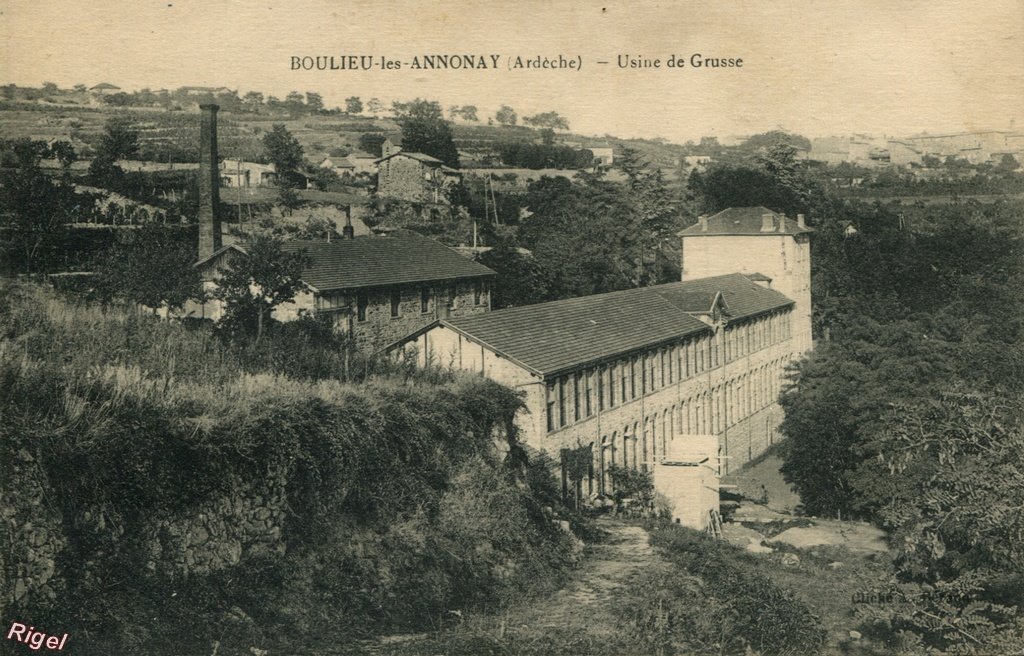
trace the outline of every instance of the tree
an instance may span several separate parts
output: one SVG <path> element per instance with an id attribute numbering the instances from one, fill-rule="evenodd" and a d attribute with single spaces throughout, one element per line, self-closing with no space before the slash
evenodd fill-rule
<path id="1" fill-rule="evenodd" d="M 548 298 L 548 283 L 544 267 L 531 255 L 522 254 L 503 239 L 497 246 L 481 255 L 479 259 L 480 263 L 490 268 L 498 273 L 492 292 L 492 309 L 498 309 L 535 303 Z"/>
<path id="2" fill-rule="evenodd" d="M 293 209 L 299 205 L 299 199 L 294 189 L 304 185 L 304 177 L 300 171 L 304 163 L 302 146 L 283 124 L 274 124 L 271 131 L 266 133 L 262 140 L 267 157 L 274 164 L 277 175 L 278 195 L 278 201 L 287 209 Z"/>
<path id="3" fill-rule="evenodd" d="M 358 96 L 352 96 L 345 99 L 346 107 L 346 112 L 350 114 L 360 114 L 363 110 L 363 104 L 361 100 Z"/>
<path id="4" fill-rule="evenodd" d="M 1011 153 L 1004 153 L 996 167 L 1000 172 L 1009 172 L 1016 171 L 1020 166 L 1016 158 Z"/>
<path id="5" fill-rule="evenodd" d="M 225 302 L 224 325 L 230 333 L 254 333 L 257 342 L 262 338 L 266 323 L 275 307 L 294 299 L 297 293 L 305 290 L 306 286 L 301 279 L 303 270 L 309 261 L 305 253 L 284 253 L 280 241 L 268 235 L 259 235 L 246 245 L 247 256 L 236 258 L 218 281 L 213 296 Z"/>
<path id="6" fill-rule="evenodd" d="M 77 159 L 77 154 L 72 144 L 67 141 L 60 140 L 51 144 L 50 149 L 51 155 L 59 161 L 66 174 L 69 171 L 70 167 Z"/>
<path id="7" fill-rule="evenodd" d="M 264 97 L 262 93 L 257 91 L 249 91 L 241 99 L 242 104 L 249 112 L 258 113 L 263 105 L 264 101 Z"/>
<path id="8" fill-rule="evenodd" d="M 523 118 L 524 123 L 533 127 L 554 129 L 569 130 L 569 121 L 552 110 L 548 112 L 540 113 L 535 115 Z"/>
<path id="9" fill-rule="evenodd" d="M 366 108 L 369 113 L 374 116 L 378 116 L 380 114 L 384 111 L 384 104 L 377 98 L 375 97 L 370 99 L 367 103 Z"/>
<path id="10" fill-rule="evenodd" d="M 118 159 L 126 159 L 138 156 L 139 150 L 138 132 L 134 128 L 130 120 L 124 117 L 114 117 L 107 121 L 96 150 L 96 154 L 89 167 L 89 176 L 93 184 L 97 186 L 115 189 L 120 187 L 125 173 L 117 164 Z"/>
<path id="11" fill-rule="evenodd" d="M 381 133 L 365 132 L 360 134 L 358 141 L 359 148 L 366 153 L 379 157 L 382 155 L 382 145 L 385 140 L 385 136 Z"/>
<path id="12" fill-rule="evenodd" d="M 638 286 L 678 279 L 677 257 L 672 256 L 673 263 L 667 271 L 661 271 L 655 268 L 659 263 L 665 264 L 665 248 L 675 243 L 675 234 L 680 227 L 677 216 L 678 201 L 669 191 L 660 169 L 650 167 L 637 150 L 628 147 L 623 149 L 618 159 L 619 166 L 627 178 L 626 182 L 635 212 L 634 223 L 639 235 L 640 252 L 638 258 Z M 653 255 L 654 261 L 649 261 L 649 255 Z"/>
<path id="13" fill-rule="evenodd" d="M 117 240 L 98 267 L 98 287 L 105 298 L 121 297 L 156 310 L 163 307 L 180 308 L 187 300 L 201 297 L 201 276 L 193 265 L 196 255 L 194 246 L 181 229 L 147 222 L 140 229 L 120 232 Z"/>
<path id="14" fill-rule="evenodd" d="M 60 251 L 67 233 L 67 224 L 88 218 L 92 212 L 92 199 L 76 194 L 73 186 L 65 182 L 55 182 L 40 169 L 39 160 L 47 150 L 45 142 L 33 142 L 27 139 L 15 141 L 14 154 L 16 165 L 13 170 L 4 171 L 0 177 L 0 224 L 5 228 L 2 249 L 5 268 L 14 271 L 32 273 L 47 271 L 59 261 Z"/>
<path id="15" fill-rule="evenodd" d="M 755 151 L 780 145 L 789 146 L 796 149 L 810 150 L 811 146 L 810 140 L 800 135 L 790 133 L 780 130 L 774 130 L 768 132 L 754 135 L 745 140 L 740 147 L 751 151 Z"/>
<path id="16" fill-rule="evenodd" d="M 324 106 L 321 94 L 307 91 L 305 95 L 306 100 L 305 105 L 306 109 L 311 113 L 317 113 L 323 110 Z"/>
<path id="17" fill-rule="evenodd" d="M 403 149 L 409 152 L 420 152 L 436 158 L 453 168 L 459 168 L 459 155 L 453 139 L 450 123 L 444 121 L 440 105 L 436 102 L 418 99 L 405 103 L 395 103 L 394 105 L 402 130 L 403 137 L 402 141 Z"/>
<path id="18" fill-rule="evenodd" d="M 305 106 L 304 102 L 305 98 L 302 93 L 295 91 L 291 91 L 285 96 L 284 103 L 286 109 L 293 113 L 300 113 L 304 110 Z"/>
<path id="19" fill-rule="evenodd" d="M 316 188 L 322 191 L 336 191 L 340 190 L 341 184 L 341 179 L 337 172 L 332 169 L 317 166 L 310 170 L 310 176 Z"/>
<path id="20" fill-rule="evenodd" d="M 119 159 L 125 159 L 137 156 L 139 151 L 139 133 L 133 126 L 131 120 L 125 117 L 113 117 L 106 122 L 97 150 L 97 157 L 102 157 L 115 161 Z"/>
<path id="21" fill-rule="evenodd" d="M 512 126 L 516 125 L 518 117 L 514 109 L 507 105 L 502 105 L 495 115 L 495 120 L 502 125 Z"/>
<path id="22" fill-rule="evenodd" d="M 478 122 L 479 120 L 477 112 L 477 107 L 473 105 L 469 105 L 461 106 L 453 105 L 449 107 L 449 118 L 453 120 L 460 118 L 465 121 Z"/>
<path id="23" fill-rule="evenodd" d="M 538 300 L 551 300 L 614 291 L 636 286 L 636 276 L 639 253 L 638 233 L 634 225 L 635 215 L 631 200 L 621 184 L 610 182 L 591 176 L 583 176 L 577 184 L 563 177 L 554 178 L 544 177 L 530 185 L 524 203 L 534 213 L 521 223 L 519 237 L 523 246 L 533 252 L 535 260 L 544 268 L 543 278 L 548 281 L 547 298 Z"/>

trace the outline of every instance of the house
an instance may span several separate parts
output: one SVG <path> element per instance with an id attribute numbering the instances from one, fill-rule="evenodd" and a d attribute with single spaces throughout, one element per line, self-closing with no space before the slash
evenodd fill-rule
<path id="1" fill-rule="evenodd" d="M 396 153 L 402 149 L 402 138 L 401 134 L 390 134 L 385 136 L 385 138 L 381 145 L 381 156 L 384 158 Z"/>
<path id="2" fill-rule="evenodd" d="M 336 330 L 351 336 L 359 347 L 376 348 L 437 319 L 466 316 L 490 310 L 490 281 L 496 273 L 437 242 L 409 231 L 399 230 L 383 236 L 357 236 L 350 219 L 342 230 L 344 238 L 331 241 L 289 241 L 282 246 L 286 252 L 304 252 L 309 260 L 301 275 L 306 287 L 294 300 L 275 309 L 274 318 L 285 321 L 308 315 L 329 317 Z M 249 256 L 244 243 L 224 244 L 218 205 L 224 165 L 218 162 L 217 139 L 217 104 L 200 105 L 198 261 L 193 265 L 200 271 L 206 291 L 214 290 L 221 275 L 239 259 Z M 186 304 L 185 315 L 216 320 L 224 313 L 220 301 Z M 243 162 L 237 162 L 236 172 Z"/>
<path id="3" fill-rule="evenodd" d="M 900 166 L 913 164 L 920 165 L 923 159 L 922 153 L 918 150 L 913 145 L 903 141 L 895 140 L 889 140 L 888 144 L 889 160 L 891 164 Z"/>
<path id="4" fill-rule="evenodd" d="M 183 94 L 189 96 L 214 96 L 224 94 L 230 94 L 233 92 L 226 87 L 183 86 L 177 89 L 177 93 Z"/>
<path id="5" fill-rule="evenodd" d="M 102 82 L 90 88 L 89 91 L 96 95 L 107 95 L 119 92 L 121 88 L 110 83 Z"/>
<path id="6" fill-rule="evenodd" d="M 587 146 L 586 149 L 592 151 L 595 161 L 602 166 L 611 166 L 614 162 L 614 150 L 611 146 L 605 145 L 594 145 L 592 146 Z"/>
<path id="7" fill-rule="evenodd" d="M 566 480 L 563 491 L 582 496 L 612 493 L 612 464 L 653 472 L 655 488 L 676 501 L 675 517 L 701 529 L 708 518 L 699 493 L 710 479 L 695 473 L 688 484 L 677 466 L 710 467 L 723 474 L 753 459 L 774 443 L 783 413 L 776 400 L 785 383 L 785 368 L 810 348 L 810 287 L 809 232 L 801 216 L 794 220 L 761 207 L 728 209 L 681 232 L 684 278 L 678 282 L 501 310 L 475 316 L 440 319 L 388 346 L 388 352 L 415 354 L 421 366 L 454 368 L 476 372 L 524 393 L 525 410 L 515 418 L 522 443 L 561 459 L 566 473 L 565 454 L 582 450 L 591 457 L 592 467 L 577 481 Z"/>
<path id="8" fill-rule="evenodd" d="M 220 184 L 224 187 L 236 188 L 240 187 L 244 188 L 266 186 L 275 186 L 277 179 L 276 167 L 272 164 L 264 164 L 235 159 L 224 159 L 220 164 Z"/>
<path id="9" fill-rule="evenodd" d="M 353 164 L 355 175 L 373 175 L 377 173 L 377 166 L 376 162 L 377 158 L 367 153 L 355 151 L 357 152 L 350 153 L 347 159 Z"/>
<path id="10" fill-rule="evenodd" d="M 344 238 L 331 241 L 287 241 L 281 246 L 286 253 L 304 252 L 309 260 L 301 275 L 308 290 L 299 293 L 294 300 L 275 309 L 273 317 L 280 321 L 290 321 L 304 315 L 329 317 L 336 331 L 351 336 L 360 348 L 377 349 L 436 320 L 472 316 L 490 311 L 490 285 L 496 272 L 461 255 L 438 242 L 410 231 L 398 230 L 382 236 L 355 237 L 350 226 L 346 226 Z M 243 243 L 223 247 L 196 263 L 208 290 L 214 289 L 220 273 L 238 258 L 248 256 Z M 189 307 L 196 317 L 218 319 L 224 310 L 218 301 Z"/>
<path id="11" fill-rule="evenodd" d="M 327 157 L 319 163 L 319 167 L 334 171 L 338 176 L 349 175 L 353 175 L 355 171 L 355 166 L 347 157 Z"/>
<path id="12" fill-rule="evenodd" d="M 377 160 L 377 192 L 380 197 L 423 203 L 447 204 L 449 191 L 461 181 L 461 173 L 443 164 L 440 160 L 425 154 L 398 150 Z"/>
<path id="13" fill-rule="evenodd" d="M 1002 131 L 977 131 L 938 135 L 924 135 L 905 138 L 903 141 L 909 144 L 922 153 L 944 159 L 950 156 L 967 160 L 973 163 L 979 163 L 990 160 L 992 152 L 1014 150 L 1014 146 L 1020 148 L 1022 135 L 1016 132 Z"/>

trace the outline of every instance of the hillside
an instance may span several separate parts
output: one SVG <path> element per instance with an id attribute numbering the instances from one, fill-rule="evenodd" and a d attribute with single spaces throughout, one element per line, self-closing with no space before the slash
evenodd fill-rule
<path id="1" fill-rule="evenodd" d="M 177 109 L 126 107 L 82 104 L 0 101 L 0 129 L 6 138 L 12 139 L 24 137 L 46 141 L 69 140 L 83 158 L 90 157 L 106 122 L 113 117 L 127 117 L 140 133 L 141 150 L 159 161 L 196 161 L 198 106 Z M 399 126 L 391 117 L 339 114 L 299 115 L 290 112 L 250 113 L 223 108 L 218 119 L 220 152 L 223 157 L 262 161 L 264 157 L 261 137 L 274 123 L 282 123 L 302 143 L 307 161 L 315 164 L 334 152 L 359 150 L 359 136 L 368 132 L 392 134 L 401 132 Z M 479 159 L 480 155 L 495 152 L 498 144 L 517 140 L 540 141 L 539 131 L 525 126 L 490 125 L 460 121 L 454 122 L 454 138 L 459 149 L 470 160 Z M 620 150 L 625 147 L 636 148 L 655 165 L 668 171 L 676 169 L 678 158 L 685 153 L 684 147 L 662 141 L 622 139 L 608 135 L 598 137 L 560 131 L 555 141 L 583 148 L 598 144 Z"/>

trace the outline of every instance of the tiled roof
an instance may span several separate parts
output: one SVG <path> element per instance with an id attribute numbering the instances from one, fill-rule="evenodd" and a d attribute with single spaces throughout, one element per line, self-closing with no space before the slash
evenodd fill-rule
<path id="1" fill-rule="evenodd" d="M 679 232 L 679 236 L 752 235 L 785 234 L 792 235 L 813 232 L 808 228 L 801 228 L 797 222 L 761 206 L 751 207 L 729 208 L 707 218 L 707 230 L 702 230 L 699 223 L 689 227 Z M 775 229 L 771 232 L 762 232 L 762 214 L 771 214 L 773 218 L 773 225 Z M 782 221 L 783 230 L 779 232 L 779 221 Z"/>
<path id="2" fill-rule="evenodd" d="M 708 312 L 715 297 L 721 292 L 732 318 L 740 318 L 791 305 L 792 301 L 778 292 L 762 287 L 739 273 L 589 296 L 495 311 L 440 322 L 538 374 L 547 376 L 711 329 L 692 315 Z"/>
<path id="3" fill-rule="evenodd" d="M 409 231 L 392 232 L 389 236 L 371 236 L 331 241 L 285 241 L 281 246 L 287 253 L 305 249 L 312 263 L 303 271 L 303 281 L 321 291 L 394 285 L 495 275 L 494 271 L 461 255 L 452 249 L 434 240 Z"/>
<path id="4" fill-rule="evenodd" d="M 395 157 L 405 156 L 429 165 L 433 165 L 442 166 L 443 164 L 441 160 L 425 154 L 416 152 L 398 151 L 375 161 L 379 163 Z"/>
<path id="5" fill-rule="evenodd" d="M 707 311 L 716 294 L 720 292 L 726 305 L 729 319 L 734 320 L 746 318 L 793 304 L 793 301 L 778 291 L 761 286 L 744 275 L 736 273 L 656 286 L 660 294 L 680 308 L 690 312 L 698 312 Z"/>

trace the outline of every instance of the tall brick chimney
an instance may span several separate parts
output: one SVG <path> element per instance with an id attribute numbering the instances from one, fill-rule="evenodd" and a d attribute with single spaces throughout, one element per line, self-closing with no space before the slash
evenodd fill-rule
<path id="1" fill-rule="evenodd" d="M 215 104 L 201 105 L 199 188 L 199 228 L 198 255 L 200 260 L 210 256 L 221 247 L 221 226 L 218 214 L 219 196 L 219 161 L 217 147 L 217 113 L 219 106 Z"/>

